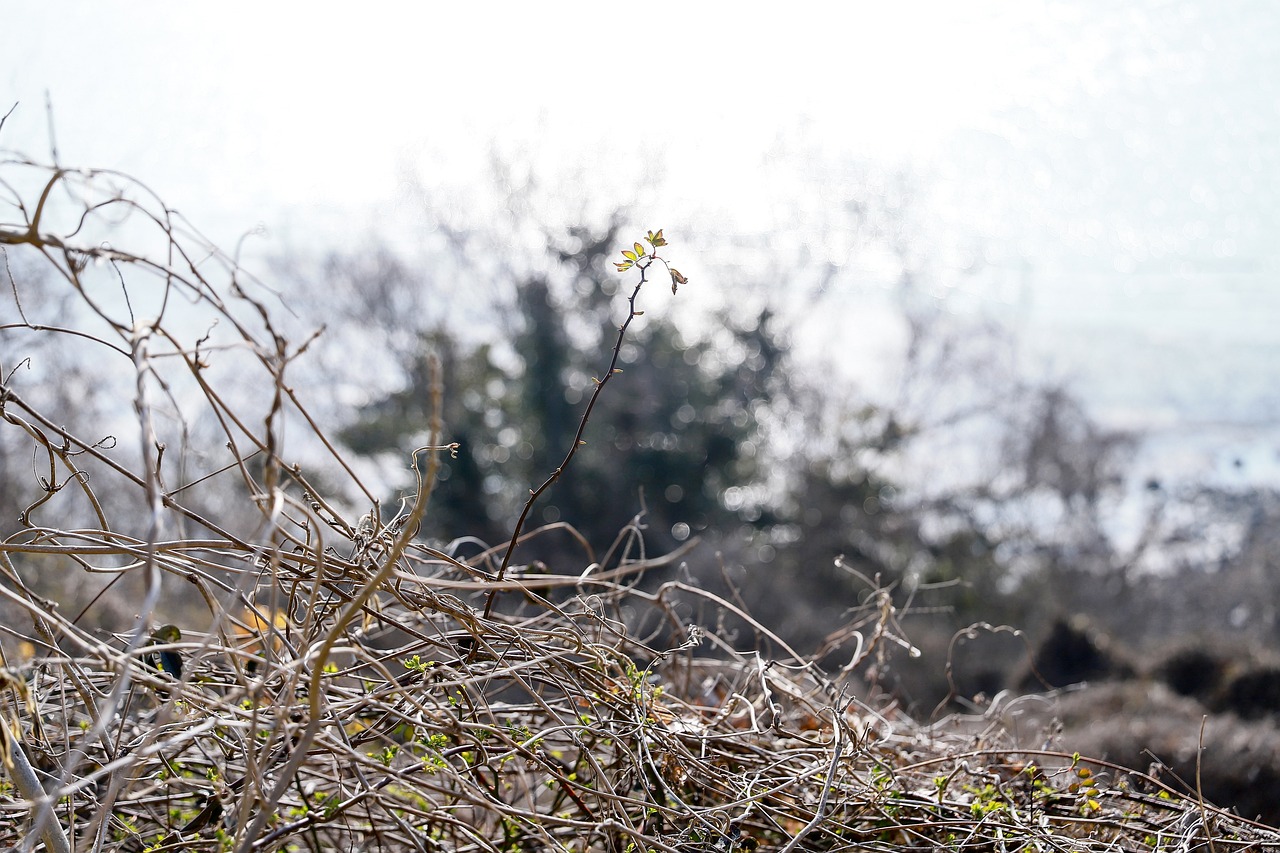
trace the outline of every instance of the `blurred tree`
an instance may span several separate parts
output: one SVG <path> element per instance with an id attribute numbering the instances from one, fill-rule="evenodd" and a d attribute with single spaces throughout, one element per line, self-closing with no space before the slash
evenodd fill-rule
<path id="1" fill-rule="evenodd" d="M 947 311 L 934 296 L 908 213 L 910 186 L 851 178 L 835 188 L 850 195 L 844 218 L 824 224 L 830 238 L 794 250 L 748 237 L 735 251 L 745 292 L 767 307 L 804 293 L 803 310 L 785 305 L 781 319 L 766 307 L 744 316 L 743 301 L 695 333 L 652 311 L 632 327 L 619 356 L 625 373 L 601 397 L 575 461 L 536 506 L 531 524 L 568 521 L 600 552 L 643 508 L 648 546 L 659 551 L 687 534 L 705 531 L 725 560 L 706 548 L 689 564 L 692 576 L 711 587 L 737 576 L 747 606 L 799 648 L 818 648 L 867 587 L 853 573 L 877 577 L 931 622 L 911 639 L 944 655 L 954 630 L 977 621 L 1045 624 L 1073 608 L 1090 585 L 1064 582 L 1132 560 L 1117 551 L 1106 520 L 1123 485 L 1128 439 L 1099 427 L 1071 393 L 1020 376 L 1015 348 L 998 324 Z M 467 227 L 433 218 L 430 231 L 448 251 L 411 271 L 389 251 L 364 252 L 373 262 L 336 260 L 328 271 L 349 284 L 355 320 L 390 331 L 382 359 L 399 381 L 391 389 L 368 386 L 342 438 L 361 455 L 404 454 L 426 434 L 427 353 L 440 353 L 445 368 L 447 432 L 462 450 L 446 463 L 423 533 L 444 542 L 470 535 L 489 545 L 502 545 L 529 492 L 561 464 L 597 377 L 605 369 L 625 308 L 609 258 L 625 240 L 620 212 L 553 234 L 540 224 L 527 187 L 500 196 L 489 216 Z M 897 380 L 875 391 L 850 387 L 836 368 L 799 377 L 790 368 L 784 330 L 824 312 L 823 298 L 862 273 L 850 259 L 865 248 L 889 256 L 901 269 L 896 304 L 903 340 L 884 372 Z M 540 538 L 517 553 L 517 561 L 580 562 L 581 551 L 557 535 Z M 450 316 L 448 301 L 459 293 L 458 310 L 488 301 L 488 333 Z M 929 676 L 937 687 L 936 658 L 929 658 Z"/>
<path id="2" fill-rule="evenodd" d="M 622 312 L 615 273 L 601 274 L 615 249 L 615 224 L 597 232 L 576 228 L 562 246 L 551 246 L 548 259 L 559 274 L 557 283 L 542 273 L 522 276 L 509 303 L 498 308 L 512 319 L 509 346 L 465 342 L 442 326 L 418 334 L 416 344 L 400 355 L 404 386 L 365 405 L 339 436 L 357 453 L 403 452 L 423 432 L 428 396 L 427 353 L 440 354 L 447 388 L 445 418 L 449 439 L 461 445 L 457 458 L 447 460 L 424 533 L 445 541 L 467 536 L 498 545 L 507 535 L 527 491 L 556 469 L 572 442 L 595 377 L 606 368 Z M 725 505 L 725 490 L 753 482 L 759 473 L 756 457 L 757 420 L 784 390 L 785 347 L 771 312 L 765 311 L 745 322 L 724 319 L 701 340 L 686 341 L 671 317 L 648 316 L 635 325 L 619 356 L 624 372 L 598 401 L 578 457 L 535 511 L 535 522 L 565 521 L 577 527 L 595 548 L 606 547 L 632 519 L 643 513 L 650 547 L 665 548 L 694 531 L 740 523 L 739 513 Z M 529 550 L 544 560 L 559 555 L 556 547 L 539 544 Z M 360 265 L 329 263 L 327 268 L 350 270 Z"/>
<path id="3" fill-rule="evenodd" d="M 442 461 L 439 486 L 433 495 L 428 531 L 443 539 L 472 535 L 488 543 L 502 536 L 507 524 L 500 512 L 505 503 L 489 477 L 491 467 L 508 459 L 509 449 L 500 442 L 511 430 L 503 428 L 509 417 L 504 396 L 507 378 L 494 363 L 488 344 L 466 349 L 445 329 L 422 333 L 403 368 L 406 376 L 405 386 L 362 407 L 355 421 L 338 432 L 342 441 L 358 454 L 402 453 L 421 438 L 429 419 L 429 355 L 439 356 L 445 384 L 450 391 L 444 398 L 444 417 L 450 440 L 461 445 L 457 456 Z"/>

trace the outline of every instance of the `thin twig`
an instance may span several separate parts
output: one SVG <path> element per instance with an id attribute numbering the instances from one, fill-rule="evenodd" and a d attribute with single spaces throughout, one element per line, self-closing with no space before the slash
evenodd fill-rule
<path id="1" fill-rule="evenodd" d="M 532 509 L 539 497 L 557 481 L 572 461 L 578 450 L 584 443 L 584 435 L 592 412 L 604 388 L 618 371 L 617 367 L 626 333 L 633 320 L 642 313 L 636 311 L 636 300 L 647 279 L 649 264 L 637 265 L 640 272 L 640 279 L 633 289 L 628 300 L 628 315 L 620 326 L 608 367 L 603 377 L 595 379 L 595 387 L 577 427 L 573 440 L 561 463 L 536 489 L 532 490 L 517 521 L 495 578 L 496 582 L 503 580 Z M 485 599 L 484 618 L 490 618 L 498 590 L 494 589 Z"/>

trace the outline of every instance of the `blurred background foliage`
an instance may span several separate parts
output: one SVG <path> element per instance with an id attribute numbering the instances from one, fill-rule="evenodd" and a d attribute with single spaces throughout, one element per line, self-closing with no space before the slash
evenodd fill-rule
<path id="1" fill-rule="evenodd" d="M 796 353 L 804 312 L 825 310 L 820 262 L 742 264 L 732 294 L 720 294 L 701 315 L 681 309 L 687 290 L 643 316 L 622 348 L 623 373 L 601 398 L 575 463 L 534 509 L 533 522 L 551 526 L 516 552 L 516 563 L 543 562 L 554 571 L 580 572 L 631 531 L 630 545 L 658 554 L 697 536 L 700 545 L 668 575 L 734 594 L 799 650 L 821 650 L 828 665 L 839 667 L 862 574 L 890 583 L 921 656 L 884 660 L 876 681 L 918 712 L 949 697 L 963 706 L 1007 687 L 1032 689 L 1071 683 L 1074 670 L 1034 661 L 1035 648 L 1067 634 L 1090 647 L 1116 639 L 1136 658 L 1158 658 L 1189 621 L 1204 635 L 1248 644 L 1238 608 L 1272 600 L 1271 584 L 1252 570 L 1260 589 L 1237 588 L 1270 497 L 1219 494 L 1205 487 L 1137 482 L 1129 461 L 1140 436 L 1100 424 L 1067 384 L 1020 374 L 1010 338 L 1000 326 L 949 312 L 925 293 L 908 193 L 895 184 L 847 204 L 851 228 L 867 238 L 858 252 L 888 254 L 900 265 L 894 303 L 902 333 L 889 387 L 872 390 Z M 426 435 L 427 357 L 439 354 L 445 367 L 447 436 L 461 447 L 445 468 L 423 534 L 459 556 L 503 546 L 528 492 L 561 464 L 596 376 L 605 369 L 625 306 L 610 256 L 644 230 L 625 207 L 559 232 L 540 217 L 532 180 L 515 190 L 499 176 L 508 216 L 479 224 L 429 222 L 440 249 L 417 257 L 381 242 L 315 259 L 280 257 L 275 267 L 321 318 L 340 317 L 333 335 L 356 335 L 339 352 L 384 345 L 376 368 L 343 356 L 327 362 L 324 382 L 359 390 L 339 411 L 342 442 L 385 474 L 387 508 L 407 492 L 406 453 Z M 1209 567 L 1203 550 L 1184 547 L 1210 528 L 1235 525 L 1242 514 L 1252 516 L 1255 534 L 1218 549 Z M 1222 605 L 1190 614 L 1184 577 L 1211 577 Z M 957 632 L 975 623 L 1013 626 L 1025 635 L 983 631 L 957 642 Z M 1248 620 L 1249 638 L 1275 636 L 1274 615 Z M 667 255 L 682 262 L 699 238 L 673 235 Z M 462 302 L 485 321 L 458 320 Z M 1088 678 L 1109 669 L 1082 663 Z M 744 648 L 761 639 L 743 633 Z"/>
<path id="2" fill-rule="evenodd" d="M 574 464 L 534 509 L 533 524 L 548 527 L 517 550 L 515 561 L 573 574 L 618 552 L 657 554 L 697 540 L 680 565 L 647 578 L 652 585 L 674 577 L 734 596 L 799 651 L 818 651 L 833 668 L 848 656 L 862 574 L 890 585 L 919 655 L 883 661 L 876 683 L 918 712 L 946 699 L 963 707 L 1008 687 L 1043 688 L 1035 673 L 1055 670 L 1054 687 L 1076 677 L 1033 656 L 1055 636 L 1127 651 L 1115 672 L 1158 672 L 1189 638 L 1213 651 L 1213 703 L 1224 708 L 1234 670 L 1271 666 L 1280 602 L 1274 581 L 1280 499 L 1262 486 L 1234 489 L 1138 475 L 1131 462 L 1142 435 L 1103 426 L 1067 384 L 1022 374 L 1007 330 L 980 317 L 953 314 L 924 291 L 929 269 L 918 260 L 908 190 L 889 182 L 866 185 L 844 205 L 848 218 L 824 225 L 849 246 L 851 268 L 867 254 L 897 259 L 892 301 L 897 344 L 879 388 L 857 383 L 836 366 L 847 354 L 804 355 L 805 315 L 826 310 L 829 263 L 741 237 L 732 293 L 702 294 L 697 276 L 673 298 L 658 281 L 640 296 L 641 316 L 620 351 L 623 372 L 601 398 Z M 539 205 L 534 179 L 514 185 L 500 168 L 495 187 L 505 214 L 473 222 L 432 220 L 430 196 L 420 193 L 426 252 L 376 233 L 326 253 L 282 251 L 270 264 L 270 279 L 303 328 L 328 327 L 294 372 L 300 390 L 329 403 L 325 416 L 391 517 L 413 484 L 408 453 L 427 438 L 428 358 L 444 364 L 446 437 L 460 448 L 446 463 L 421 535 L 460 557 L 504 546 L 527 495 L 564 459 L 596 377 L 605 369 L 626 302 L 610 257 L 646 228 L 625 205 L 564 228 Z M 0 355 L 7 371 L 32 372 L 30 394 L 71 396 L 88 424 L 109 388 L 73 348 L 29 351 L 20 336 L 6 336 Z M 10 486 L 0 491 L 0 515 L 9 534 L 31 499 L 32 461 L 0 433 L 0 460 Z M 237 513 L 212 480 L 194 488 L 190 498 L 216 516 Z M 684 267 L 708 236 L 671 234 L 666 254 Z M 42 303 L 34 285 L 25 310 L 34 322 L 55 323 L 65 306 Z M 984 630 L 957 640 L 958 632 L 975 623 L 1012 626 L 1025 634 Z M 85 618 L 109 620 L 113 597 L 105 596 Z M 38 275 L 15 258 L 8 272 L 28 280 Z M 360 495 L 348 495 L 353 520 L 367 510 Z M 85 588 L 72 597 L 86 604 L 99 590 Z M 743 649 L 761 641 L 745 631 L 738 638 Z M 62 382 L 34 381 L 56 370 Z"/>

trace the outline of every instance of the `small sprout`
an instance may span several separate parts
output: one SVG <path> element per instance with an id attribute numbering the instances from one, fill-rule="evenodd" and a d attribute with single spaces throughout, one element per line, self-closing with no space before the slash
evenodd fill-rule
<path id="1" fill-rule="evenodd" d="M 625 272 L 640 262 L 652 257 L 641 242 L 636 241 L 631 248 L 622 250 L 622 254 L 625 260 L 621 262 L 614 262 L 618 272 Z M 665 240 L 662 236 L 662 232 L 660 228 L 657 233 L 649 230 L 646 239 L 655 249 L 666 244 Z"/>
<path id="2" fill-rule="evenodd" d="M 436 734 L 425 735 L 421 736 L 420 741 L 425 746 L 437 751 L 441 751 L 448 747 L 448 736 L 442 733 L 434 733 Z"/>
<path id="3" fill-rule="evenodd" d="M 374 752 L 368 753 L 369 757 L 379 761 L 385 766 L 389 767 L 396 756 L 399 749 L 398 745 L 393 744 L 386 747 L 379 752 Z"/>

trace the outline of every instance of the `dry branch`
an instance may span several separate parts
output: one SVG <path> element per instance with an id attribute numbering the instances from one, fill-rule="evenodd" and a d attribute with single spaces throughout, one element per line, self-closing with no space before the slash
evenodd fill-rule
<path id="1" fill-rule="evenodd" d="M 12 372 L 0 373 L 0 439 L 44 459 L 39 473 L 15 484 L 28 510 L 0 545 L 0 649 L 6 650 L 3 712 L 9 732 L 4 773 L 21 787 L 0 787 L 0 847 L 24 849 L 64 832 L 75 849 L 257 851 L 291 849 L 661 851 L 948 849 L 1134 850 L 1273 847 L 1276 833 L 1167 789 L 1149 776 L 1062 753 L 1020 751 L 994 721 L 952 718 L 924 728 L 874 700 L 856 679 L 863 662 L 902 641 L 890 599 L 869 588 L 855 658 L 833 679 L 730 601 L 677 581 L 646 591 L 634 581 L 682 555 L 533 574 L 511 564 L 515 544 L 540 532 L 517 528 L 497 573 L 483 571 L 492 554 L 463 562 L 412 538 L 429 503 L 430 467 L 407 515 L 383 522 L 377 503 L 285 379 L 302 350 L 275 321 L 267 291 L 181 226 L 144 188 L 114 176 L 47 168 L 13 156 L 0 163 L 0 185 L 19 221 L 0 223 L 0 243 L 32 264 L 13 267 L 15 311 L 0 326 L 0 359 L 17 359 L 31 340 L 69 337 L 89 345 L 104 367 L 121 369 L 98 422 Z M 101 584 L 106 579 L 147 593 L 122 630 L 94 625 L 105 594 L 74 613 L 38 590 Z M 84 236 L 127 226 L 165 246 L 160 255 L 133 254 Z M 782 658 L 736 649 L 725 625 L 736 622 L 777 643 Z M 160 607 L 181 596 L 204 603 L 177 631 L 155 630 Z M 33 308 L 46 290 L 76 307 L 54 323 Z M 25 205 L 14 176 L 44 170 L 38 202 Z M 322 456 L 303 465 L 284 438 L 307 433 Z M 678 614 L 695 598 L 719 618 L 695 627 Z M 520 592 L 525 605 L 496 613 L 488 605 L 500 589 Z M 32 790 L 18 756 L 27 757 L 48 798 Z M 434 423 L 429 453 L 435 454 L 449 425 Z M 326 480 L 352 479 L 322 494 L 316 468 Z M 362 524 L 355 502 L 373 505 Z M 129 429 L 133 440 L 103 438 Z"/>

